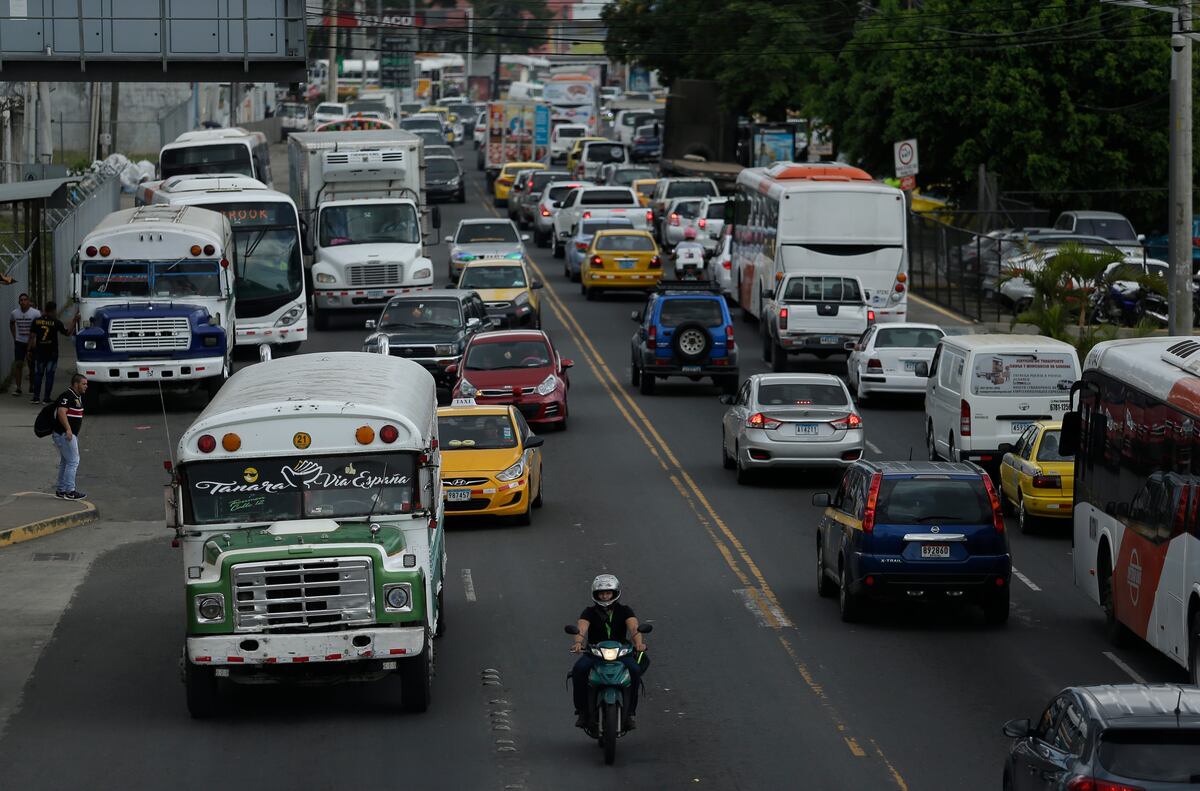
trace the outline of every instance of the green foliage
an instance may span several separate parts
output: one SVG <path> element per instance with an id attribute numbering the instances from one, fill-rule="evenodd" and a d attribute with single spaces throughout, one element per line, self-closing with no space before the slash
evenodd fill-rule
<path id="1" fill-rule="evenodd" d="M 553 35 L 554 27 L 548 22 L 555 17 L 546 0 L 473 0 L 475 47 L 480 52 L 526 53 L 543 43 L 546 35 Z M 423 34 L 422 47 L 432 42 L 441 45 L 433 48 L 466 52 L 467 32 L 465 26 L 459 31 L 456 22 L 451 30 L 435 30 Z M 453 9 L 458 7 L 457 0 L 429 0 L 427 7 Z M 443 18 L 439 12 L 426 27 L 438 28 L 437 20 Z"/>

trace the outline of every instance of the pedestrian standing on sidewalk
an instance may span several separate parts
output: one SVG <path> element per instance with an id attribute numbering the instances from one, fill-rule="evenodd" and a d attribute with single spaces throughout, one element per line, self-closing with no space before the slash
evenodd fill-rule
<path id="1" fill-rule="evenodd" d="M 69 330 L 56 315 L 56 302 L 50 301 L 45 304 L 45 312 L 38 318 L 33 320 L 30 329 L 29 350 L 33 372 L 32 394 L 31 403 L 38 403 L 40 394 L 42 403 L 50 405 L 53 391 L 53 386 L 58 360 L 58 335 L 70 337 L 76 330 L 79 318 L 78 313 Z"/>
<path id="2" fill-rule="evenodd" d="M 55 411 L 55 423 L 52 437 L 60 455 L 60 460 L 56 490 L 56 496 L 63 499 L 74 500 L 82 499 L 85 495 L 76 489 L 76 475 L 80 460 L 78 441 L 78 435 L 81 429 L 84 410 L 82 398 L 88 388 L 88 379 L 81 374 L 72 375 L 70 388 L 62 393 L 57 400 Z"/>
<path id="3" fill-rule="evenodd" d="M 23 293 L 18 296 L 18 307 L 11 312 L 10 319 L 10 330 L 14 343 L 14 359 L 11 372 L 14 384 L 14 396 L 22 395 L 21 387 L 23 372 L 23 367 L 28 356 L 29 331 L 33 320 L 41 316 L 41 312 L 32 306 L 28 294 Z M 31 390 L 32 388 L 32 369 L 31 371 Z"/>

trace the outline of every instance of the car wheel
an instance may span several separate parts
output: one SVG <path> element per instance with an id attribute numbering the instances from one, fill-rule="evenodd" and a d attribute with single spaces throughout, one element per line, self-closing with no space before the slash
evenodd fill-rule
<path id="1" fill-rule="evenodd" d="M 764 362 L 770 364 L 772 360 L 773 343 L 768 333 L 764 332 L 762 335 L 762 358 Z"/>
<path id="2" fill-rule="evenodd" d="M 961 461 L 958 450 L 956 448 L 953 434 L 948 435 L 948 461 L 952 462 L 957 462 Z"/>
<path id="3" fill-rule="evenodd" d="M 926 440 L 928 457 L 930 461 L 937 461 L 941 460 L 936 448 L 932 424 L 931 421 L 927 428 L 926 436 Z"/>
<path id="4" fill-rule="evenodd" d="M 788 354 L 780 345 L 772 341 L 771 368 L 772 372 L 787 372 L 789 367 Z"/>
<path id="5" fill-rule="evenodd" d="M 527 501 L 526 507 L 523 513 L 516 515 L 513 519 L 516 525 L 521 526 L 528 526 L 532 524 L 532 502 Z"/>
<path id="6" fill-rule="evenodd" d="M 635 361 L 631 361 L 630 372 L 630 384 L 634 387 L 638 387 L 640 383 L 640 376 L 641 378 L 640 370 Z"/>
<path id="7" fill-rule="evenodd" d="M 724 469 L 732 469 L 735 467 L 735 463 L 728 453 L 726 437 L 724 430 L 722 430 L 722 441 L 721 445 L 722 461 L 722 465 Z"/>
<path id="8" fill-rule="evenodd" d="M 869 395 L 863 392 L 861 378 L 860 376 L 855 382 L 853 395 L 856 402 L 861 405 L 865 405 L 869 399 Z"/>
<path id="9" fill-rule="evenodd" d="M 1115 610 L 1115 602 L 1112 578 L 1111 564 L 1104 550 L 1097 562 L 1099 591 L 1105 618 L 1105 631 L 1106 637 L 1111 644 L 1117 647 L 1125 647 L 1130 641 L 1130 631 L 1118 620 Z"/>
<path id="10" fill-rule="evenodd" d="M 817 581 L 817 591 L 819 596 L 823 598 L 832 598 L 837 592 L 835 585 L 826 573 L 825 568 L 823 542 L 818 539 L 817 546 L 817 557 L 816 561 Z"/>
<path id="11" fill-rule="evenodd" d="M 543 505 L 544 483 L 544 470 L 539 465 L 539 483 L 537 495 L 532 504 L 534 508 L 541 508 Z"/>
<path id="12" fill-rule="evenodd" d="M 1189 659 L 1189 665 L 1190 683 L 1194 685 L 1200 685 L 1200 610 L 1193 612 L 1190 622 Z"/>
<path id="13" fill-rule="evenodd" d="M 1006 586 L 998 592 L 994 592 L 987 597 L 982 604 L 985 623 L 991 626 L 1000 626 L 1006 624 L 1009 618 L 1010 606 L 1010 599 L 1009 588 Z"/>
<path id="14" fill-rule="evenodd" d="M 853 623 L 862 619 L 862 610 L 861 595 L 855 593 L 850 590 L 849 576 L 844 563 L 839 567 L 839 609 L 842 622 Z"/>
<path id="15" fill-rule="evenodd" d="M 1036 518 L 1029 514 L 1024 504 L 1023 498 L 1019 498 L 1017 508 L 1017 516 L 1019 531 L 1023 534 L 1029 534 L 1035 531 L 1036 526 Z"/>
<path id="16" fill-rule="evenodd" d="M 565 254 L 565 250 L 564 246 L 560 245 L 556 239 L 553 243 L 553 257 L 561 259 Z"/>
<path id="17" fill-rule="evenodd" d="M 581 282 L 581 289 L 587 301 L 595 301 L 598 296 L 598 289 L 594 288 L 586 288 Z"/>
<path id="18" fill-rule="evenodd" d="M 640 372 L 639 392 L 644 395 L 652 395 L 655 390 L 655 376 L 644 371 Z"/>

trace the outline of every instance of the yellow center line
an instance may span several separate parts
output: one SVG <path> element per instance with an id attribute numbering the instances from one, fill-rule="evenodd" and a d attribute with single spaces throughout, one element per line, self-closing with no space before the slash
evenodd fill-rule
<path id="1" fill-rule="evenodd" d="M 572 312 L 535 262 L 527 258 L 527 263 L 544 283 L 544 294 L 552 312 L 576 343 L 585 361 L 621 415 L 632 428 L 664 470 L 740 583 L 748 588 L 750 597 L 759 609 L 767 623 L 777 630 L 777 638 L 805 684 L 817 698 L 855 757 L 867 757 L 867 753 L 850 732 L 850 728 L 781 628 L 792 626 L 792 622 L 759 568 L 741 542 L 716 511 L 662 436 L 636 402 L 620 384 L 606 360 L 597 349 Z M 886 757 L 876 742 L 867 737 L 898 788 L 907 791 L 907 783 Z M 500 217 L 480 190 L 483 207 L 495 217 Z M 751 586 L 751 577 L 757 586 Z"/>

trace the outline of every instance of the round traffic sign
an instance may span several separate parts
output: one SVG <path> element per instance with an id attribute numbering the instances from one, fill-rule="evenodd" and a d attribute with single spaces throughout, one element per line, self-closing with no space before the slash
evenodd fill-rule
<path id="1" fill-rule="evenodd" d="M 904 142 L 900 144 L 898 151 L 898 158 L 901 165 L 906 166 L 912 164 L 915 154 L 914 148 L 909 142 Z"/>

